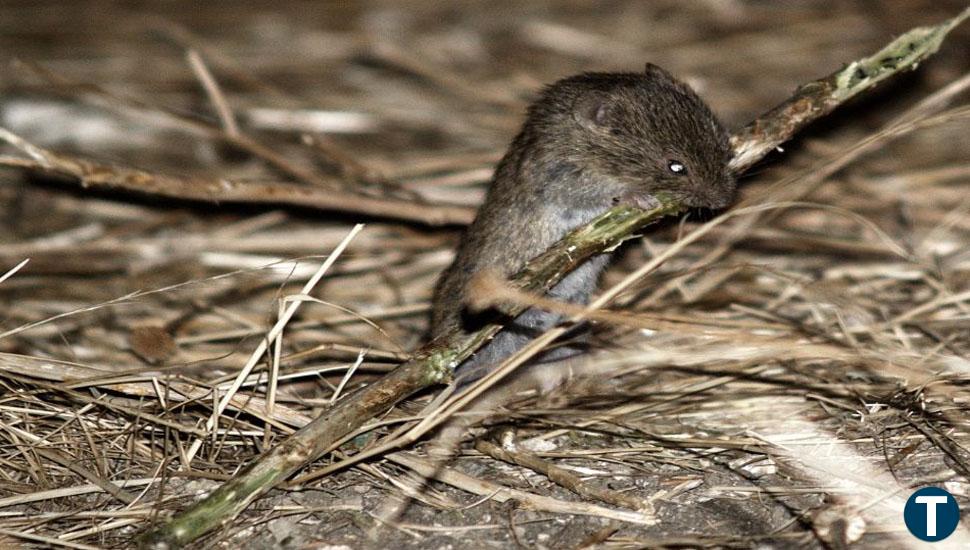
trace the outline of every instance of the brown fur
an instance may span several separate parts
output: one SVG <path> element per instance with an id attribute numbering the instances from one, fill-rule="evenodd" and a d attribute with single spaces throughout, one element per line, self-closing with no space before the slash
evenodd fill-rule
<path id="1" fill-rule="evenodd" d="M 433 338 L 455 329 L 474 330 L 482 319 L 464 309 L 467 286 L 475 272 L 489 267 L 508 277 L 573 229 L 622 201 L 650 205 L 654 193 L 661 191 L 691 207 L 723 208 L 733 200 L 735 183 L 726 166 L 730 156 L 727 133 L 710 110 L 690 88 L 656 66 L 648 65 L 644 73 L 587 73 L 554 82 L 530 108 L 525 123 L 498 166 L 483 204 L 460 244 L 454 263 L 442 274 L 434 293 L 431 330 Z M 531 308 L 507 325 L 503 331 L 461 366 L 460 374 L 476 370 L 476 377 L 523 346 L 530 339 L 558 323 L 560 316 Z M 591 259 L 564 279 L 549 292 L 550 297 L 575 303 L 586 303 L 608 258 L 604 255 Z M 559 348 L 542 356 L 543 360 L 556 359 L 577 351 Z M 687 171 L 677 174 L 670 169 L 671 160 L 681 163 Z"/>

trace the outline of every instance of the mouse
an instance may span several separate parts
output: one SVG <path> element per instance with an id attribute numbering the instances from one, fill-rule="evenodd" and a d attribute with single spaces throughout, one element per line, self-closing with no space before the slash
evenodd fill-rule
<path id="1" fill-rule="evenodd" d="M 571 231 L 621 203 L 649 209 L 658 205 L 656 194 L 661 192 L 688 207 L 718 210 L 732 203 L 737 185 L 728 165 L 731 155 L 728 132 L 693 89 L 658 66 L 648 63 L 643 73 L 582 73 L 549 84 L 529 107 L 523 125 L 498 164 L 473 222 L 465 230 L 452 263 L 439 276 L 432 298 L 430 336 L 436 339 L 456 329 L 467 334 L 496 319 L 495 312 L 474 312 L 466 307 L 470 283 L 478 272 L 488 269 L 508 278 Z M 513 319 L 503 319 L 504 329 L 456 368 L 455 375 L 460 387 L 480 378 L 535 337 L 563 321 L 561 315 L 531 307 Z M 587 304 L 611 255 L 605 253 L 590 258 L 551 288 L 546 297 L 579 305 Z M 533 362 L 559 361 L 584 352 L 582 335 L 543 351 Z"/>

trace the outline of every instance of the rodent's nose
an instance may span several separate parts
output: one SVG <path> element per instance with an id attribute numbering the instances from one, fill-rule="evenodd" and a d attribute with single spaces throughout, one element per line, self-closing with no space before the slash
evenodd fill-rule
<path id="1" fill-rule="evenodd" d="M 725 208 L 733 202 L 735 193 L 735 185 L 733 180 L 710 184 L 702 185 L 695 191 L 692 202 L 689 206 L 708 208 L 713 210 L 717 210 Z"/>

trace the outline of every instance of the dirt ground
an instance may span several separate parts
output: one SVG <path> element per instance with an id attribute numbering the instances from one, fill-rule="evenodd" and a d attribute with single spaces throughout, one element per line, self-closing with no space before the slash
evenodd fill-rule
<path id="1" fill-rule="evenodd" d="M 0 327 L 0 548 L 130 548 L 134 537 L 239 473 L 242 466 L 407 357 L 425 339 L 429 296 L 527 106 L 542 85 L 582 71 L 637 71 L 652 61 L 690 83 L 731 129 L 740 127 L 805 84 L 875 50 L 914 26 L 936 24 L 967 7 L 963 1 L 546 1 L 524 2 L 3 2 L 0 6 L 0 129 Z M 655 225 L 620 250 L 601 283 L 605 290 L 654 258 L 665 260 L 607 307 L 629 315 L 593 322 L 595 347 L 565 385 L 550 392 L 517 391 L 475 423 L 460 414 L 442 429 L 362 462 L 327 470 L 425 415 L 441 387 L 413 396 L 190 548 L 922 548 L 903 523 L 902 505 L 918 486 L 943 486 L 970 510 L 970 392 L 970 142 L 967 138 L 970 24 L 966 23 L 925 63 L 822 119 L 742 177 L 737 204 L 766 206 L 756 211 L 696 212 Z M 365 224 L 302 305 L 212 426 L 215 410 L 286 305 L 358 222 Z M 28 164 L 38 149 L 91 170 L 88 184 Z M 277 194 L 208 201 L 210 191 L 278 181 Z M 130 170 L 140 190 L 97 181 L 118 170 Z M 970 548 L 966 521 L 939 548 Z M 301 200 L 307 188 L 327 204 Z M 451 457 L 437 460 L 448 435 Z"/>

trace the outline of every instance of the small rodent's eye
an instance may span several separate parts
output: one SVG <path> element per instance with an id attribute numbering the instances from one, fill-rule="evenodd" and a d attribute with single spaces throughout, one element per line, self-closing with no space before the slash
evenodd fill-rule
<path id="1" fill-rule="evenodd" d="M 667 165 L 670 172 L 680 175 L 686 175 L 687 171 L 686 166 L 681 161 L 675 160 L 669 160 Z"/>

